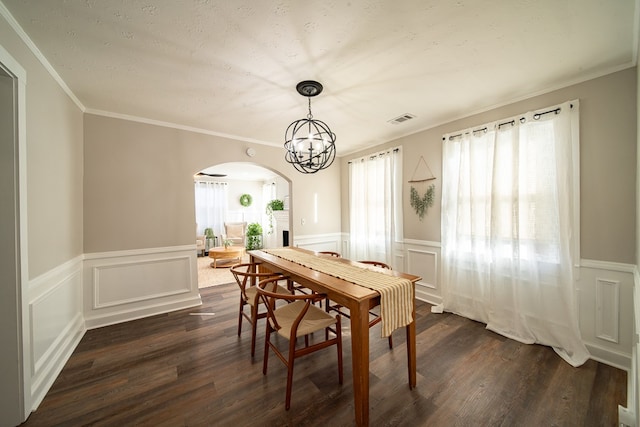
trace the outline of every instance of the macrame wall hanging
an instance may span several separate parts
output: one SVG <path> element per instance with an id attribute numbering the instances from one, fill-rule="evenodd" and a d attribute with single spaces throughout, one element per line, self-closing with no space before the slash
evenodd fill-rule
<path id="1" fill-rule="evenodd" d="M 422 156 L 420 158 L 409 184 L 411 185 L 410 190 L 410 203 L 419 217 L 420 221 L 422 221 L 429 207 L 433 206 L 435 194 L 435 184 L 431 183 L 431 181 L 436 179 L 431 170 Z"/>

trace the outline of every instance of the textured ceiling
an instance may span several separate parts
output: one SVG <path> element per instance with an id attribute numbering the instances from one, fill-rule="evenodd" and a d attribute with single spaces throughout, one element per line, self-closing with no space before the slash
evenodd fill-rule
<path id="1" fill-rule="evenodd" d="M 636 0 L 535 0 L 435 1 L 327 0 L 321 1 L 187 0 L 0 0 L 48 61 L 86 111 L 158 121 L 249 141 L 281 146 L 288 123 L 307 115 L 307 99 L 297 94 L 295 87 L 300 80 L 315 79 L 324 84 L 324 93 L 312 99 L 313 116 L 326 122 L 336 134 L 339 156 L 512 101 L 634 65 Z M 388 121 L 407 112 L 417 117 L 400 125 Z"/>

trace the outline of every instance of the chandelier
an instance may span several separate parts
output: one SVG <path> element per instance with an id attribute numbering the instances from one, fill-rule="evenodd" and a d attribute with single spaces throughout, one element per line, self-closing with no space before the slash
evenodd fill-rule
<path id="1" fill-rule="evenodd" d="M 309 105 L 309 111 L 306 118 L 297 120 L 290 124 L 286 130 L 284 146 L 286 150 L 285 160 L 293 165 L 300 173 L 315 173 L 330 166 L 336 157 L 335 144 L 336 136 L 324 122 L 314 119 L 311 112 L 311 97 L 319 95 L 324 88 L 319 82 L 308 80 L 297 84 L 296 89 L 299 94 L 308 97 Z"/>

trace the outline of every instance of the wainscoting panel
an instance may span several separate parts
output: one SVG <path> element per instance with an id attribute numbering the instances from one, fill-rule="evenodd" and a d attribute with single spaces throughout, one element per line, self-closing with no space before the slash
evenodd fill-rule
<path id="1" fill-rule="evenodd" d="M 579 322 L 582 339 L 589 351 L 593 359 L 627 370 L 631 369 L 631 364 L 634 328 L 633 300 L 634 266 L 624 264 L 587 260 L 581 260 L 579 279 L 575 282 L 578 295 Z"/>
<path id="2" fill-rule="evenodd" d="M 619 297 L 620 281 L 608 280 L 597 278 L 596 281 L 596 337 L 615 343 L 619 343 L 619 308 L 620 304 Z"/>
<path id="3" fill-rule="evenodd" d="M 161 258 L 145 261 L 129 261 L 121 263 L 94 267 L 93 277 L 94 297 L 93 309 L 98 309 L 147 300 L 183 293 L 190 292 L 190 281 L 184 281 L 185 277 L 189 278 L 190 259 L 187 255 L 179 258 Z"/>
<path id="4" fill-rule="evenodd" d="M 407 249 L 408 268 L 415 273 L 412 273 L 420 276 L 423 278 L 417 283 L 423 286 L 432 289 L 438 289 L 437 283 L 438 263 L 438 255 L 436 252 L 411 249 Z"/>
<path id="5" fill-rule="evenodd" d="M 197 263 L 195 246 L 155 248 L 132 251 L 122 251 L 109 253 L 87 254 L 84 269 L 84 315 L 87 328 L 93 328 L 199 305 L 201 304 L 197 281 Z"/>
<path id="6" fill-rule="evenodd" d="M 30 337 L 31 382 L 32 409 L 37 408 L 86 331 L 82 314 L 82 257 L 78 257 L 34 279 L 29 282 L 29 297 Z"/>
<path id="7" fill-rule="evenodd" d="M 440 244 L 436 242 L 408 240 L 405 243 L 405 253 L 406 263 L 405 272 L 420 276 L 422 279 L 416 283 L 416 298 L 435 305 L 442 302 L 442 295 L 440 279 Z"/>
<path id="8" fill-rule="evenodd" d="M 321 251 L 330 251 L 340 253 L 343 257 L 348 258 L 348 249 L 347 245 L 348 241 L 344 239 L 342 233 L 334 233 L 330 234 L 300 236 L 295 236 L 293 246 L 318 252 Z"/>
<path id="9" fill-rule="evenodd" d="M 406 259 L 405 254 L 403 250 L 398 250 L 396 247 L 396 251 L 394 255 L 394 259 L 392 261 L 392 265 L 391 265 L 393 269 L 398 271 L 405 272 L 407 271 L 406 264 Z"/>

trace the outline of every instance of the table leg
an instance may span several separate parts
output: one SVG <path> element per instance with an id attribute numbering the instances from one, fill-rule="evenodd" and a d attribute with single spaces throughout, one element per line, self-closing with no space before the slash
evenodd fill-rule
<path id="1" fill-rule="evenodd" d="M 416 372 L 416 335 L 415 320 L 406 326 L 407 342 L 408 368 L 408 376 L 410 390 L 411 389 L 415 388 L 417 383 Z"/>
<path id="2" fill-rule="evenodd" d="M 416 369 L 417 364 L 416 357 L 416 328 L 415 321 L 416 317 L 415 308 L 415 286 L 412 287 L 413 298 L 412 317 L 413 321 L 408 325 L 406 327 L 407 341 L 408 369 L 409 388 L 411 389 L 415 388 L 417 384 Z"/>
<path id="3" fill-rule="evenodd" d="M 356 425 L 361 426 L 369 426 L 369 338 L 368 315 L 368 301 L 363 301 L 358 306 L 351 310 L 351 329 L 353 382 Z"/>

